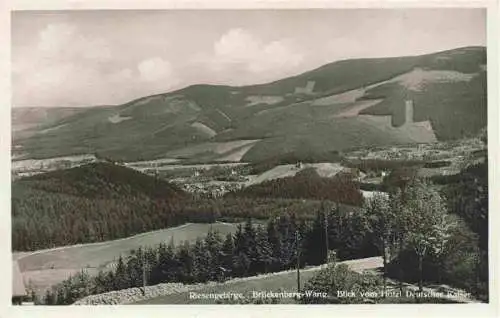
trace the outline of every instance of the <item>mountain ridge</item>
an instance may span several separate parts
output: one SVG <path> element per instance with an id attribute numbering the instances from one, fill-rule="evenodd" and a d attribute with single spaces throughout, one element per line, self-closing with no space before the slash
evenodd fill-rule
<path id="1" fill-rule="evenodd" d="M 404 57 L 347 59 L 327 64 L 298 75 L 262 84 L 240 86 L 197 84 L 170 92 L 141 97 L 121 105 L 93 108 L 61 119 L 52 124 L 53 131 L 38 133 L 16 140 L 24 158 L 44 158 L 92 151 L 119 160 L 132 160 L 160 158 L 175 150 L 211 143 L 222 143 L 241 140 L 260 140 L 238 159 L 244 161 L 253 161 L 294 151 L 305 152 L 299 148 L 305 144 L 312 153 L 324 148 L 340 151 L 348 147 L 432 141 L 433 137 L 424 131 L 421 137 L 407 138 L 414 133 L 402 132 L 405 100 L 412 100 L 414 107 L 412 122 L 426 122 L 438 140 L 458 139 L 473 134 L 486 125 L 486 47 L 471 46 L 428 54 Z M 209 151 L 203 154 L 193 154 L 191 159 L 212 161 L 224 155 Z M 452 120 L 461 122 L 461 130 L 457 130 Z M 387 126 L 385 117 L 390 116 L 391 125 Z"/>

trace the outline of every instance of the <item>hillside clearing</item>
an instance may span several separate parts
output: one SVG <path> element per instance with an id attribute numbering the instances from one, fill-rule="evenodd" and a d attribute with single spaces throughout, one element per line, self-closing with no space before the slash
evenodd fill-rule
<path id="1" fill-rule="evenodd" d="M 285 99 L 281 96 L 255 96 L 251 95 L 246 98 L 246 100 L 249 103 L 245 106 L 252 106 L 262 104 L 272 105 L 283 101 Z"/>
<path id="2" fill-rule="evenodd" d="M 208 136 L 210 138 L 215 137 L 213 136 L 217 135 L 216 131 L 204 124 L 199 122 L 194 122 L 194 123 L 190 125 L 194 128 L 196 128 L 201 132 Z"/>
<path id="3" fill-rule="evenodd" d="M 121 122 L 124 121 L 132 119 L 133 118 L 128 116 L 124 117 L 120 116 L 120 114 L 116 114 L 107 118 L 110 123 L 116 124 Z"/>
<path id="4" fill-rule="evenodd" d="M 358 115 L 360 111 L 361 111 L 372 106 L 373 106 L 382 101 L 382 99 L 374 99 L 376 100 L 360 101 L 355 103 L 349 106 L 342 110 L 338 113 L 333 116 L 334 118 L 353 117 Z"/>
<path id="5" fill-rule="evenodd" d="M 392 125 L 391 116 L 362 115 L 358 115 L 357 119 L 369 125 L 398 137 L 401 142 L 406 142 L 410 141 L 416 143 L 430 143 L 438 141 L 429 121 L 409 123 L 396 128 Z"/>
<path id="6" fill-rule="evenodd" d="M 233 151 L 241 149 L 237 149 L 246 146 L 252 146 L 260 140 L 235 140 L 237 141 L 219 142 L 207 142 L 196 145 L 183 148 L 177 150 L 171 151 L 166 154 L 166 157 L 175 158 L 189 158 L 210 153 L 214 155 L 229 155 Z M 247 151 L 250 149 L 248 147 Z"/>
<path id="7" fill-rule="evenodd" d="M 415 91 L 421 91 L 426 84 L 433 83 L 441 83 L 458 82 L 463 81 L 468 82 L 478 74 L 467 74 L 455 71 L 435 70 L 424 70 L 420 68 L 416 68 L 411 71 L 407 73 L 400 75 L 393 79 L 393 82 L 398 82 L 408 89 Z"/>
<path id="8" fill-rule="evenodd" d="M 280 165 L 273 168 L 263 173 L 251 180 L 247 183 L 247 186 L 264 182 L 265 181 L 281 178 L 294 176 L 295 174 L 301 170 L 294 165 L 290 164 L 286 165 Z"/>
<path id="9" fill-rule="evenodd" d="M 253 144 L 247 145 L 246 145 L 235 151 L 223 157 L 218 158 L 217 161 L 225 161 L 240 162 L 245 154 L 256 144 L 254 142 Z"/>
<path id="10" fill-rule="evenodd" d="M 247 182 L 246 186 L 262 183 L 263 182 L 286 177 L 292 177 L 302 170 L 308 168 L 314 168 L 321 177 L 332 177 L 344 169 L 341 165 L 337 163 L 332 163 L 326 162 L 324 163 L 307 163 L 303 164 L 300 168 L 293 164 L 279 165 L 259 175 L 252 178 Z"/>

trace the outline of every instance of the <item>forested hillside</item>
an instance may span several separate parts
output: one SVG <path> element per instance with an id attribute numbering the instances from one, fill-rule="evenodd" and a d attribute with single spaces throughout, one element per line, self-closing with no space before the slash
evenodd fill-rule
<path id="1" fill-rule="evenodd" d="M 265 219 L 286 211 L 296 214 L 300 218 L 312 218 L 321 203 L 316 196 L 303 197 L 308 200 L 300 200 L 293 197 L 275 198 L 263 197 L 259 198 L 229 197 L 218 199 L 196 199 L 168 182 L 151 177 L 131 169 L 107 163 L 97 163 L 70 169 L 57 171 L 20 179 L 12 183 L 12 242 L 13 250 L 32 250 L 79 243 L 97 242 L 126 237 L 136 234 L 178 225 L 187 222 L 212 222 L 216 220 L 238 221 L 249 217 Z"/>

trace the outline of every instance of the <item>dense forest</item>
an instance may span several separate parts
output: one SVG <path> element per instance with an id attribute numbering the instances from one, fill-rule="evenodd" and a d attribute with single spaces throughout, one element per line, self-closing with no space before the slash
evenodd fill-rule
<path id="1" fill-rule="evenodd" d="M 261 198 L 257 199 L 237 198 L 186 200 L 178 201 L 141 198 L 107 199 L 91 199 L 82 197 L 52 193 L 26 188 L 21 189 L 16 188 L 12 206 L 12 248 L 17 251 L 36 250 L 80 243 L 91 243 L 126 237 L 144 232 L 156 230 L 174 226 L 189 222 L 239 221 L 251 216 L 255 218 L 266 219 L 273 215 L 277 215 L 285 211 L 296 214 L 300 218 L 311 218 L 315 216 L 312 212 L 319 207 L 322 202 L 313 200 L 271 199 Z M 22 198 L 15 197 L 22 194 Z"/>

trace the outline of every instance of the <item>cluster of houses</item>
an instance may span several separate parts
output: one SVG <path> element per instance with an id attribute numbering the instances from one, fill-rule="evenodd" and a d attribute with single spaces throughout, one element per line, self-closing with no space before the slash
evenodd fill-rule
<path id="1" fill-rule="evenodd" d="M 227 192 L 234 191 L 241 189 L 244 186 L 240 183 L 235 182 L 229 183 L 230 182 L 224 183 L 209 183 L 207 182 L 203 183 L 185 183 L 181 185 L 184 190 L 191 193 L 197 194 L 208 197 L 215 198 L 220 197 L 227 193 Z"/>
<path id="2" fill-rule="evenodd" d="M 94 162 L 99 162 L 104 160 L 98 159 L 93 156 L 76 156 L 74 157 L 66 157 L 47 159 L 42 159 L 38 160 L 32 159 L 17 161 L 13 161 L 11 165 L 12 177 L 17 178 L 35 175 L 56 170 L 63 169 L 67 169 L 87 164 Z"/>

